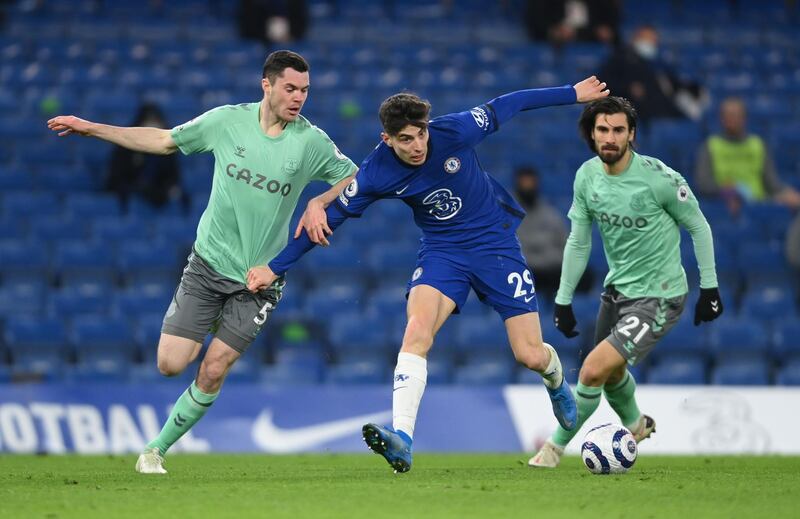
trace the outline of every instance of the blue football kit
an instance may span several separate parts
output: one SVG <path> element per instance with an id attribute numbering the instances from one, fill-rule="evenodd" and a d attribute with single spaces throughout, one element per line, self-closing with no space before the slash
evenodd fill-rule
<path id="1" fill-rule="evenodd" d="M 329 228 L 334 229 L 348 218 L 359 217 L 369 205 L 380 199 L 400 199 L 412 208 L 415 222 L 423 233 L 417 262 L 407 290 L 421 284 L 432 286 L 454 301 L 457 313 L 466 301 L 471 287 L 482 301 L 492 306 L 504 320 L 517 315 L 538 311 L 533 277 L 528 268 L 515 232 L 526 213 L 509 193 L 482 168 L 474 148 L 486 137 L 519 112 L 545 106 L 576 103 L 576 94 L 572 86 L 526 90 L 506 94 L 467 111 L 441 116 L 430 121 L 427 159 L 418 167 L 404 162 L 382 141 L 362 163 L 354 179 L 326 211 Z M 268 264 L 275 274 L 282 275 L 307 251 L 315 246 L 304 232 L 299 239 L 294 240 Z"/>

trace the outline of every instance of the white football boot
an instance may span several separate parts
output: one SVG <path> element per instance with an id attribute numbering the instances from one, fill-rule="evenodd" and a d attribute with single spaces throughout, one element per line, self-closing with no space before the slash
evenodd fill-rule
<path id="1" fill-rule="evenodd" d="M 164 459 L 157 447 L 145 449 L 144 453 L 141 453 L 136 463 L 135 468 L 136 472 L 144 474 L 165 474 L 168 472 L 163 468 Z"/>
<path id="2" fill-rule="evenodd" d="M 560 464 L 560 459 L 564 452 L 564 449 L 555 445 L 555 444 L 548 440 L 544 444 L 536 454 L 528 461 L 528 466 L 533 467 L 555 468 Z"/>
<path id="3" fill-rule="evenodd" d="M 651 436 L 651 434 L 655 432 L 655 422 L 653 418 L 647 415 L 642 414 L 636 425 L 631 430 L 632 435 L 637 443 Z"/>

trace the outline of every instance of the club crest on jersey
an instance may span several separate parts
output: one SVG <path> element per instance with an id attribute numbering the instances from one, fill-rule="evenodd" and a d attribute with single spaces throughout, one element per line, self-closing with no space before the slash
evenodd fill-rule
<path id="1" fill-rule="evenodd" d="M 455 174 L 460 170 L 461 166 L 461 161 L 456 157 L 450 157 L 445 161 L 444 165 L 444 169 L 447 173 L 451 174 Z"/>
<path id="2" fill-rule="evenodd" d="M 481 107 L 474 107 L 470 112 L 477 125 L 484 130 L 488 130 L 489 124 L 489 118 L 485 110 Z"/>
<path id="3" fill-rule="evenodd" d="M 299 166 L 299 160 L 292 158 L 286 160 L 283 166 L 283 172 L 288 176 L 292 176 L 296 174 L 298 170 Z"/>
<path id="4" fill-rule="evenodd" d="M 417 281 L 415 280 L 419 279 L 422 274 L 423 270 L 422 267 L 419 267 L 413 272 L 412 277 L 412 281 Z"/>
<path id="5" fill-rule="evenodd" d="M 677 192 L 677 197 L 680 202 L 684 202 L 688 200 L 689 196 L 689 190 L 687 186 L 686 185 L 682 185 L 678 187 Z"/>
<path id="6" fill-rule="evenodd" d="M 641 192 L 643 193 L 638 193 L 633 195 L 630 200 L 630 208 L 635 211 L 639 212 L 645 209 L 645 193 Z"/>

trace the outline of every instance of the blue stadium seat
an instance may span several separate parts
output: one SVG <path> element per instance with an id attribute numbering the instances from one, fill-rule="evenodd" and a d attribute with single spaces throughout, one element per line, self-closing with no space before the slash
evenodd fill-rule
<path id="1" fill-rule="evenodd" d="M 14 318 L 21 316 L 29 316 L 40 315 L 44 309 L 44 303 L 45 285 L 44 280 L 19 281 L 9 280 L 0 286 L 0 323 L 3 319 L 10 321 Z"/>
<path id="2" fill-rule="evenodd" d="M 0 206 L 5 216 L 13 216 L 14 218 L 27 217 L 33 215 L 39 216 L 46 215 L 53 215 L 61 213 L 61 205 L 59 200 L 55 193 L 41 192 L 11 192 L 4 194 Z"/>
<path id="3" fill-rule="evenodd" d="M 702 384 L 706 383 L 705 367 L 702 359 L 695 357 L 681 357 L 679 358 L 671 358 L 665 359 L 658 364 L 649 368 L 647 372 L 647 382 L 650 384 Z"/>
<path id="4" fill-rule="evenodd" d="M 91 238 L 98 242 L 113 246 L 117 243 L 131 240 L 150 239 L 150 229 L 147 221 L 136 216 L 128 215 L 129 216 L 108 217 L 93 221 L 91 225 L 92 229 L 91 234 Z"/>
<path id="5" fill-rule="evenodd" d="M 387 362 L 379 359 L 353 359 L 348 361 L 338 363 L 328 367 L 325 376 L 325 382 L 332 385 L 345 384 L 378 384 L 385 383 L 391 379 L 390 372 Z"/>
<path id="6" fill-rule="evenodd" d="M 32 190 L 34 186 L 34 177 L 29 171 L 25 171 L 20 168 L 11 168 L 0 165 L 0 192 L 7 193 L 11 191 L 16 192 L 18 191 L 23 192 Z M 1 160 L 3 155 L 0 155 Z"/>
<path id="7" fill-rule="evenodd" d="M 792 320 L 779 320 L 774 325 L 774 331 L 772 343 L 773 347 L 772 353 L 777 360 L 785 362 L 800 359 L 800 321 L 794 319 Z"/>
<path id="8" fill-rule="evenodd" d="M 76 365 L 69 370 L 67 377 L 72 380 L 111 381 L 121 381 L 126 379 L 129 366 L 133 358 L 133 346 L 134 342 L 130 325 L 126 319 L 114 317 L 87 315 L 73 318 L 68 340 L 75 353 Z"/>
<path id="9" fill-rule="evenodd" d="M 767 286 L 752 288 L 745 294 L 741 304 L 740 315 L 747 319 L 754 319 L 766 322 L 791 320 L 797 318 L 797 314 L 791 290 L 781 285 L 775 286 Z"/>
<path id="10" fill-rule="evenodd" d="M 100 193 L 71 193 L 64 198 L 64 213 L 74 218 L 90 220 L 119 216 L 121 212 L 120 203 L 115 195 Z"/>
<path id="11" fill-rule="evenodd" d="M 32 217 L 29 224 L 30 234 L 37 241 L 45 243 L 52 243 L 60 241 L 75 240 L 84 240 L 86 236 L 85 220 L 59 215 L 46 215 L 39 217 Z"/>
<path id="12" fill-rule="evenodd" d="M 47 304 L 48 314 L 55 317 L 68 317 L 76 315 L 106 315 L 110 309 L 110 291 L 107 285 L 95 283 L 85 283 L 62 287 L 61 289 L 49 292 Z"/>
<path id="13" fill-rule="evenodd" d="M 174 290 L 174 286 L 170 285 L 154 283 L 142 284 L 129 287 L 125 290 L 117 291 L 113 294 L 113 313 L 118 316 L 134 320 L 145 314 L 159 313 L 165 312 L 170 303 Z"/>
<path id="14" fill-rule="evenodd" d="M 178 247 L 189 250 L 195 239 L 198 222 L 187 218 L 175 217 L 169 217 L 160 217 L 156 222 L 154 233 L 155 239 L 175 244 Z"/>
<path id="15" fill-rule="evenodd" d="M 501 320 L 495 315 L 490 315 L 484 318 L 475 318 L 460 320 L 457 338 L 457 349 L 461 352 L 469 352 L 477 350 L 499 351 L 508 354 L 508 340 L 505 328 Z"/>
<path id="16" fill-rule="evenodd" d="M 109 249 L 107 243 L 77 241 L 73 240 L 58 243 L 55 248 L 53 262 L 53 271 L 59 278 L 62 284 L 91 283 L 99 283 L 112 286 L 117 283 L 118 275 L 115 265 L 114 251 Z"/>
<path id="17" fill-rule="evenodd" d="M 456 368 L 453 382 L 457 384 L 472 386 L 481 385 L 499 385 L 513 383 L 513 368 L 509 363 L 501 361 L 496 362 L 487 362 L 473 363 L 460 366 Z"/>
<path id="18" fill-rule="evenodd" d="M 452 363 L 446 360 L 432 360 L 429 358 L 427 362 L 427 385 L 436 385 L 447 384 L 451 383 L 453 367 Z M 392 364 L 390 361 L 390 368 L 393 368 Z"/>
<path id="19" fill-rule="evenodd" d="M 322 287 L 311 291 L 306 294 L 305 302 L 304 313 L 309 318 L 325 320 L 330 316 L 335 314 L 344 310 L 356 311 L 361 309 L 363 305 L 363 291 L 351 284 L 336 284 L 338 285 L 327 287 Z"/>
<path id="20" fill-rule="evenodd" d="M 712 371 L 711 383 L 718 385 L 766 385 L 770 384 L 770 375 L 768 366 L 766 361 L 750 359 L 743 361 L 732 361 L 719 363 Z"/>
<path id="21" fill-rule="evenodd" d="M 119 244 L 117 259 L 117 267 L 127 284 L 136 285 L 147 283 L 175 283 L 180 276 L 179 254 L 173 244 L 166 242 L 157 242 L 142 240 L 131 240 Z"/>
<path id="22" fill-rule="evenodd" d="M 303 364 L 277 364 L 262 366 L 259 370 L 259 382 L 265 385 L 280 387 L 316 384 L 321 381 L 321 372 L 314 366 Z"/>
<path id="23" fill-rule="evenodd" d="M 11 240 L 1 239 L 0 244 L 0 271 L 4 283 L 19 281 L 30 282 L 40 282 L 48 278 L 50 256 L 44 244 L 37 242 L 18 240 Z"/>
<path id="24" fill-rule="evenodd" d="M 340 311 L 328 324 L 329 328 L 328 337 L 339 359 L 383 359 L 388 358 L 390 351 L 390 340 L 383 316 L 372 312 L 364 313 L 352 312 L 348 313 Z"/>
<path id="25" fill-rule="evenodd" d="M 65 327 L 60 319 L 44 317 L 40 315 L 16 318 L 6 323 L 3 338 L 12 358 L 12 370 L 14 374 L 23 375 L 35 374 L 46 380 L 55 380 L 61 373 L 63 361 L 65 357 L 67 337 Z"/>
<path id="26" fill-rule="evenodd" d="M 769 334 L 759 321 L 735 321 L 731 318 L 727 319 L 724 317 L 712 323 L 710 334 L 711 351 L 717 360 L 728 359 L 735 357 L 766 357 L 769 351 Z"/>
<path id="27" fill-rule="evenodd" d="M 776 384 L 781 385 L 787 385 L 800 386 L 800 359 L 795 359 L 795 360 L 781 367 L 776 376 Z"/>
<path id="28" fill-rule="evenodd" d="M 159 312 L 154 310 L 150 313 L 140 313 L 133 321 L 133 332 L 134 356 L 141 360 L 144 364 L 155 366 L 157 358 L 157 350 L 161 332 L 161 327 L 163 322 L 164 312 Z"/>
<path id="29" fill-rule="evenodd" d="M 405 286 L 393 286 L 374 291 L 367 299 L 366 303 L 366 307 L 380 315 L 389 316 L 396 316 L 398 315 L 405 316 L 406 309 Z"/>

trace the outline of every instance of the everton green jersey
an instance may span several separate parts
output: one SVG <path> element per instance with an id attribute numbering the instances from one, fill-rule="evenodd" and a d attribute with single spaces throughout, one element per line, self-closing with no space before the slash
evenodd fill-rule
<path id="1" fill-rule="evenodd" d="M 356 168 L 353 162 L 341 153 L 327 135 L 302 116 L 287 125 L 278 137 L 267 137 L 259 123 L 259 102 L 217 107 L 186 123 L 172 129 L 171 136 L 183 154 L 211 152 L 215 158 L 213 182 L 209 201 L 198 225 L 195 249 L 219 274 L 244 283 L 247 270 L 254 266 L 265 265 L 287 245 L 289 222 L 301 193 L 310 180 L 321 180 L 334 184 L 353 173 Z"/>
<path id="2" fill-rule="evenodd" d="M 675 297 L 688 291 L 686 276 L 681 263 L 679 226 L 684 226 L 692 235 L 700 270 L 702 287 L 717 287 L 710 229 L 691 190 L 682 176 L 657 159 L 633 153 L 628 169 L 614 176 L 606 172 L 599 156 L 587 161 L 578 169 L 574 185 L 574 197 L 569 216 L 574 226 L 589 226 L 593 221 L 599 228 L 609 269 L 604 285 L 614 285 L 617 290 L 628 297 Z M 572 300 L 572 287 L 561 286 L 557 300 L 562 305 Z"/>

